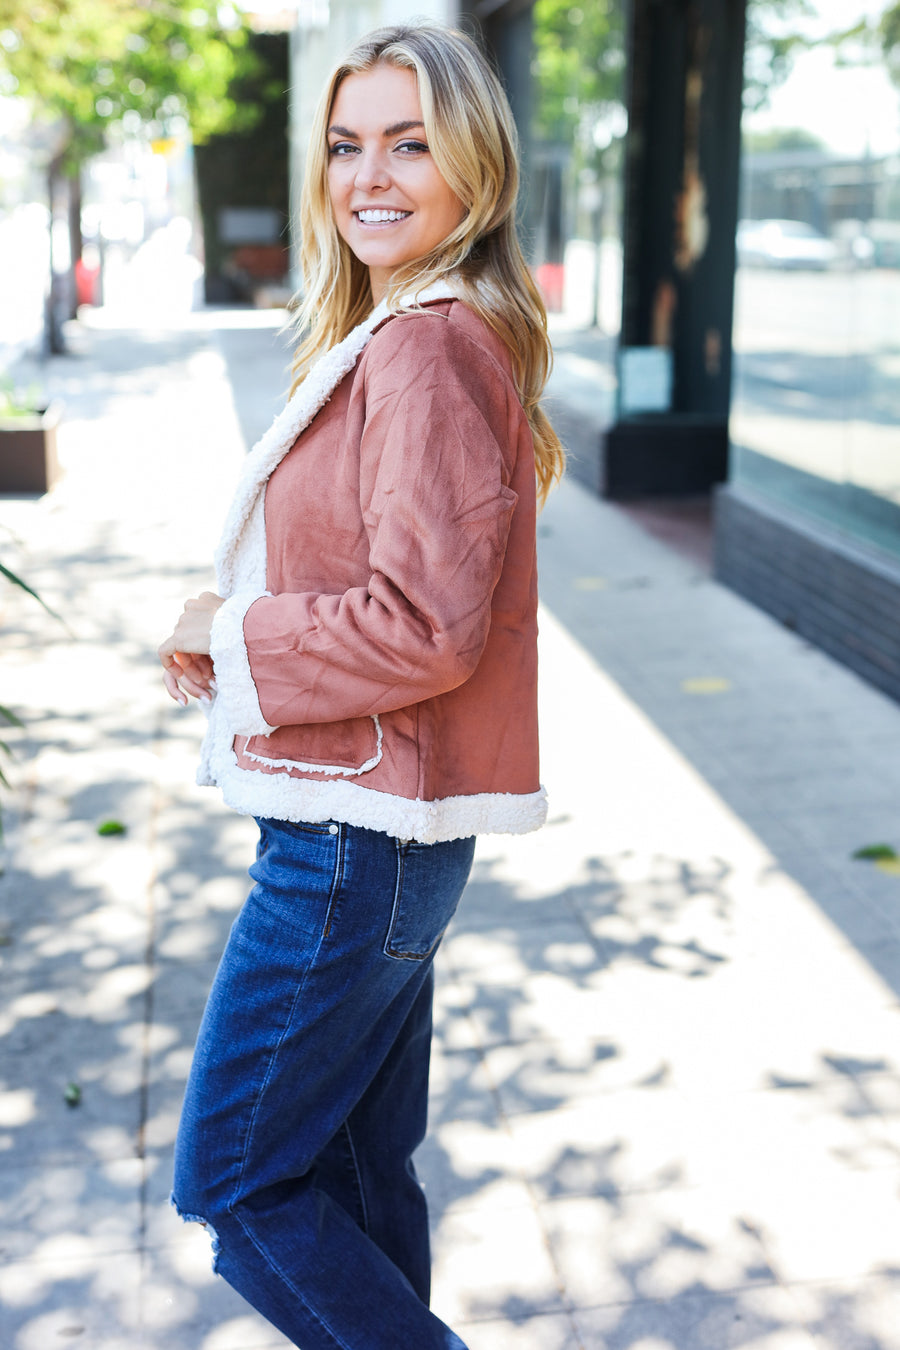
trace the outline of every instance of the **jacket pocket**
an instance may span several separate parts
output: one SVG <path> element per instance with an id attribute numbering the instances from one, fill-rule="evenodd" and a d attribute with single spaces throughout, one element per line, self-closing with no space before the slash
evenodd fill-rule
<path id="1" fill-rule="evenodd" d="M 280 728 L 269 737 L 255 737 L 247 741 L 243 751 L 244 756 L 264 768 L 322 774 L 328 776 L 354 776 L 368 773 L 379 764 L 383 756 L 383 733 L 379 716 L 349 719 L 339 722 Z"/>

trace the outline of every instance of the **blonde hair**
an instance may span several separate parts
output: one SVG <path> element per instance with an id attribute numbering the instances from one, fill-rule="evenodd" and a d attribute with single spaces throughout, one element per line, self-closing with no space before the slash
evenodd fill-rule
<path id="1" fill-rule="evenodd" d="M 431 22 L 380 28 L 357 42 L 334 70 L 323 91 L 313 120 L 300 212 L 301 266 L 306 292 L 297 307 L 297 322 L 304 334 L 293 361 L 293 393 L 317 357 L 344 337 L 371 312 L 372 302 L 368 271 L 339 235 L 333 217 L 328 182 L 327 126 L 338 87 L 347 75 L 363 73 L 382 63 L 412 70 L 417 79 L 426 139 L 436 166 L 466 210 L 462 222 L 427 255 L 394 270 L 386 298 L 390 309 L 400 309 L 400 297 L 452 276 L 455 291 L 501 338 L 510 354 L 515 384 L 533 433 L 539 498 L 543 501 L 564 470 L 565 456 L 559 441 L 539 403 L 552 362 L 544 305 L 526 264 L 517 235 L 515 217 L 518 182 L 517 133 L 503 88 L 476 46 L 465 34 Z"/>

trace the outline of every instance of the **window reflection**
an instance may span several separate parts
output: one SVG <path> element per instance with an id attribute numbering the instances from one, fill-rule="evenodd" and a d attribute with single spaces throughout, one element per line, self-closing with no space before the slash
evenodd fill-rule
<path id="1" fill-rule="evenodd" d="M 625 107 L 625 0 L 536 0 L 532 13 L 533 67 L 533 114 L 527 137 L 529 145 L 529 216 L 526 223 L 535 275 L 548 308 L 555 364 L 547 395 L 547 407 L 569 451 L 569 473 L 597 488 L 597 425 L 614 421 L 616 393 L 616 351 L 622 308 L 622 177 L 627 117 Z"/>
<path id="2" fill-rule="evenodd" d="M 900 3 L 817 0 L 802 5 L 753 0 L 747 63 L 747 101 L 743 121 L 744 147 L 735 308 L 735 383 L 731 425 L 736 481 L 892 553 L 900 554 Z"/>
<path id="3" fill-rule="evenodd" d="M 612 335 L 618 331 L 621 308 L 621 175 L 627 118 L 624 105 L 625 53 L 623 0 L 536 0 L 533 12 L 534 74 L 534 113 L 531 131 L 531 232 L 537 279 L 551 313 L 564 316 L 566 327 L 594 327 Z"/>

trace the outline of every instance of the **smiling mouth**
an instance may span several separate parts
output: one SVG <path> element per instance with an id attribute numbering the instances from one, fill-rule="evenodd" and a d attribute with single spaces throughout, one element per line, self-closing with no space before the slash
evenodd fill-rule
<path id="1" fill-rule="evenodd" d="M 408 211 L 401 211 L 389 209 L 365 209 L 354 212 L 359 221 L 364 224 L 374 224 L 391 223 L 408 218 L 412 213 Z"/>

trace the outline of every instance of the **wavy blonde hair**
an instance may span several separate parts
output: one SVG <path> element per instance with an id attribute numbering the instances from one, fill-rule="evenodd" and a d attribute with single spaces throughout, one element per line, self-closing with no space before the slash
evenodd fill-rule
<path id="1" fill-rule="evenodd" d="M 312 125 L 300 211 L 301 265 L 305 289 L 295 320 L 304 335 L 294 358 L 292 392 L 300 385 L 317 357 L 344 337 L 370 313 L 373 303 L 367 267 L 357 259 L 336 229 L 329 194 L 327 129 L 336 93 L 343 79 L 385 63 L 415 72 L 427 142 L 437 168 L 466 209 L 462 222 L 430 253 L 394 270 L 387 294 L 389 308 L 400 309 L 400 295 L 416 294 L 436 281 L 452 277 L 455 292 L 498 334 L 510 353 L 516 387 L 533 432 L 538 490 L 541 502 L 564 471 L 565 457 L 560 442 L 539 404 L 552 362 L 544 304 L 525 261 L 517 234 L 515 216 L 518 185 L 518 144 L 515 126 L 503 88 L 472 40 L 461 32 L 429 22 L 380 28 L 358 41 L 332 73 L 322 93 Z"/>

